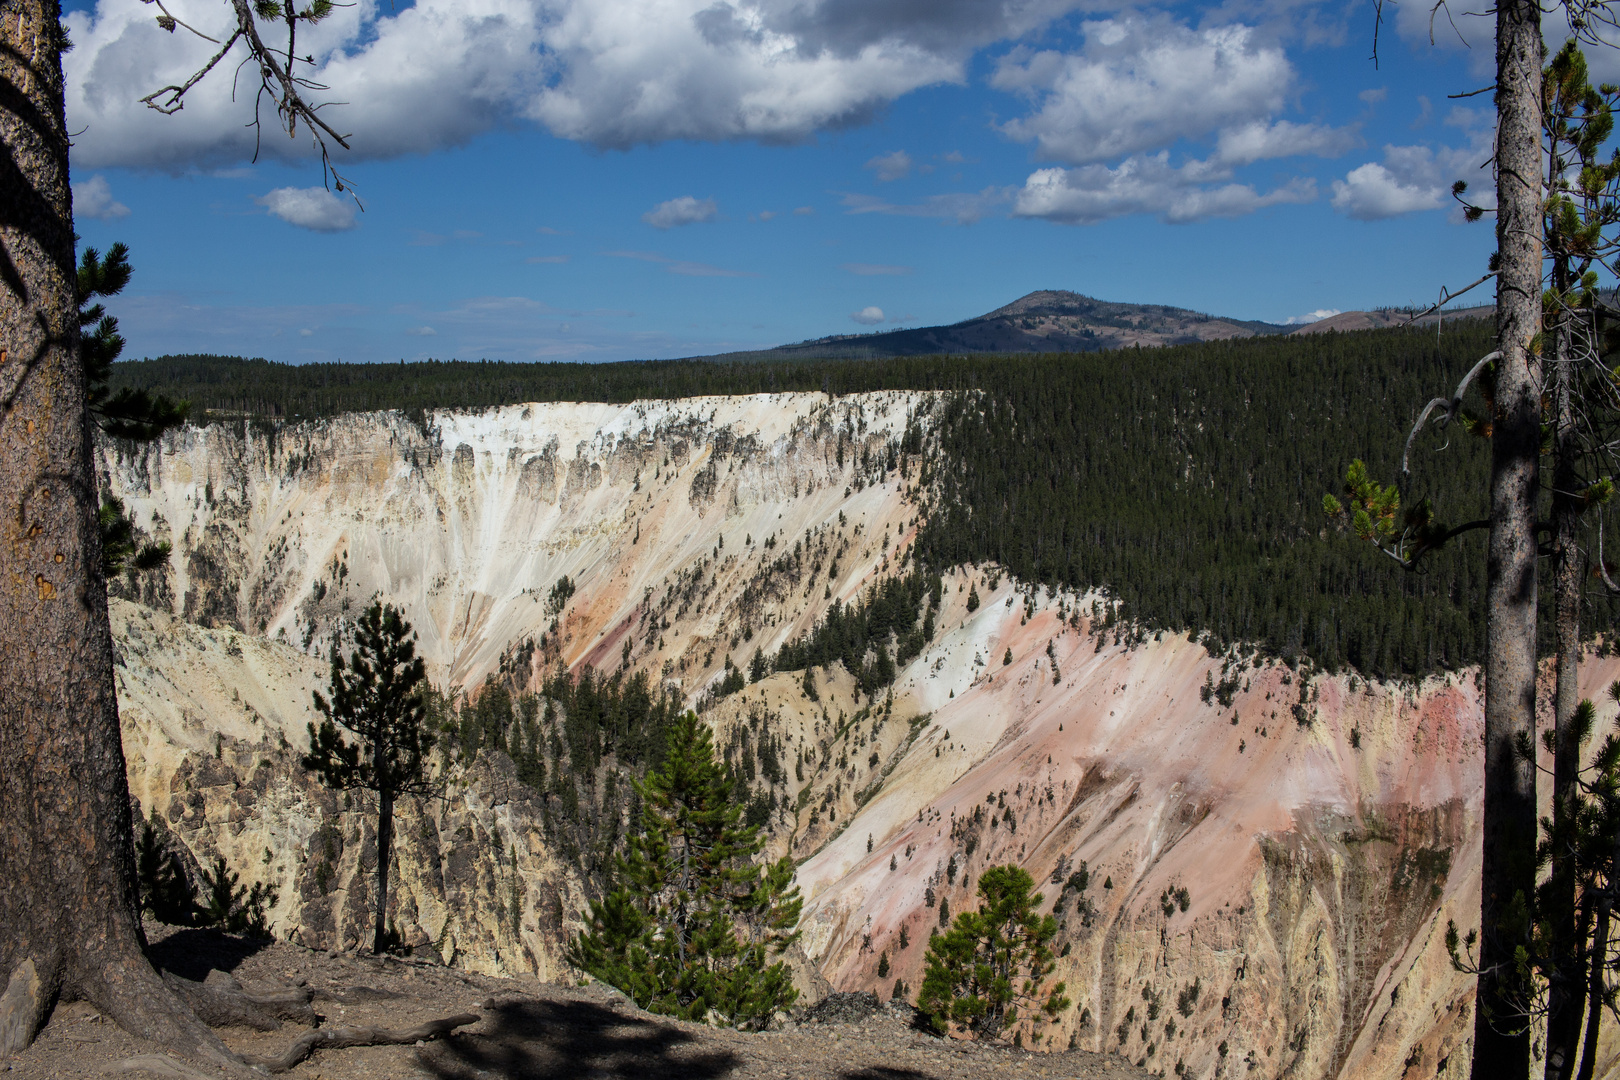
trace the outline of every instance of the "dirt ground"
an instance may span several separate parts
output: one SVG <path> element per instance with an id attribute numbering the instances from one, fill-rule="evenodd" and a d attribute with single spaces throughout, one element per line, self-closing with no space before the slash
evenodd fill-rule
<path id="1" fill-rule="evenodd" d="M 644 1012 L 605 985 L 568 986 L 489 977 L 452 970 L 427 961 L 318 953 L 289 943 L 252 943 L 208 931 L 151 927 L 154 959 L 164 970 L 200 982 L 212 968 L 228 972 L 250 991 L 308 985 L 324 1026 L 371 1024 L 398 1030 L 457 1013 L 478 1013 L 483 1019 L 443 1039 L 414 1045 L 321 1050 L 286 1075 L 301 1080 L 529 1080 L 674 1080 L 813 1078 L 817 1080 L 1057 1080 L 1127 1080 L 1149 1075 L 1120 1058 L 1080 1052 L 1043 1054 L 944 1040 L 918 1028 L 912 1019 L 865 996 L 843 995 L 797 1013 L 778 1031 L 743 1033 L 677 1021 Z M 188 1080 L 209 1074 L 126 1034 L 86 1003 L 61 1005 L 32 1048 L 0 1065 L 6 1080 L 116 1076 Z M 308 1028 L 286 1022 L 276 1031 L 224 1028 L 219 1033 L 235 1051 L 258 1056 L 278 1056 Z"/>

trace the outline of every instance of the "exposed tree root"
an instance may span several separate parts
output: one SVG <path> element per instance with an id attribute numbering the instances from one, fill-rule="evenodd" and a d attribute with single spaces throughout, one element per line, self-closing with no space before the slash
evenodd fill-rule
<path id="1" fill-rule="evenodd" d="M 282 1019 L 314 1026 L 319 1019 L 311 1005 L 313 991 L 306 987 L 295 987 L 284 990 L 266 991 L 247 990 L 230 974 L 214 968 L 201 984 L 164 972 L 164 981 L 209 1027 L 242 1026 L 264 1031 L 278 1030 Z"/>
<path id="2" fill-rule="evenodd" d="M 402 1032 L 369 1025 L 364 1025 L 312 1030 L 301 1037 L 279 1058 L 245 1058 L 248 1064 L 274 1074 L 289 1071 L 307 1058 L 317 1049 L 334 1049 L 380 1045 L 407 1045 L 448 1035 L 457 1028 L 477 1023 L 483 1018 L 474 1012 L 433 1020 Z"/>

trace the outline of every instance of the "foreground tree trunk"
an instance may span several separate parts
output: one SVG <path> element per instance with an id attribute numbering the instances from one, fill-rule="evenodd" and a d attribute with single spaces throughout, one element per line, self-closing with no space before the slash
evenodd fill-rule
<path id="1" fill-rule="evenodd" d="M 0 347 L 0 669 L 6 674 L 0 705 L 0 943 L 0 1058 L 27 1046 L 58 999 L 86 997 L 132 1034 L 160 1041 L 193 1057 L 241 1068 L 214 1035 L 168 990 L 144 956 L 134 883 L 130 806 L 114 691 L 112 650 L 96 523 L 97 501 L 78 341 L 73 237 L 60 51 L 59 4 L 54 0 L 0 0 Z"/>
<path id="2" fill-rule="evenodd" d="M 377 878 L 377 891 L 373 953 L 379 955 L 387 951 L 388 939 L 386 928 L 386 920 L 389 886 L 389 874 L 393 835 L 394 798 L 391 793 L 382 793 L 379 798 L 379 812 L 377 842 L 378 863 Z"/>
<path id="3" fill-rule="evenodd" d="M 1497 290 L 1498 349 L 1493 417 L 1486 611 L 1487 624 L 1481 942 L 1472 1076 L 1526 1078 L 1530 1063 L 1530 1041 L 1522 983 L 1515 968 L 1515 949 L 1529 943 L 1530 905 L 1534 898 L 1536 829 L 1534 763 L 1519 753 L 1520 744 L 1533 738 L 1536 689 L 1537 554 L 1535 524 L 1540 427 L 1541 370 L 1530 345 L 1539 328 L 1543 244 L 1540 164 L 1542 47 L 1539 6 L 1532 0 L 1500 0 L 1497 6 L 1498 131 L 1496 144 L 1498 269 Z"/>
<path id="4" fill-rule="evenodd" d="M 1579 746 L 1572 729 L 1578 703 L 1579 621 L 1584 570 L 1578 535 L 1582 509 L 1576 490 L 1579 480 L 1575 462 L 1579 451 L 1574 414 L 1574 315 L 1561 309 L 1549 337 L 1552 345 L 1554 414 L 1553 562 L 1556 644 L 1556 678 L 1554 706 L 1553 826 L 1550 874 L 1544 890 L 1545 917 L 1552 930 L 1552 965 L 1549 973 L 1545 1080 L 1565 1080 L 1574 1073 L 1585 1001 L 1584 920 L 1577 920 L 1574 844 L 1574 816 L 1579 796 Z M 1554 268 L 1554 287 L 1562 297 L 1569 289 L 1567 266 Z"/>

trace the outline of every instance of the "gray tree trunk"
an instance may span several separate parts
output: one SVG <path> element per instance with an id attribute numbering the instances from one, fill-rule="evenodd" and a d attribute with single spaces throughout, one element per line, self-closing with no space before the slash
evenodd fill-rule
<path id="1" fill-rule="evenodd" d="M 1529 344 L 1539 329 L 1542 263 L 1540 86 L 1543 57 L 1539 8 L 1533 0 L 1499 0 L 1497 7 L 1498 130 L 1496 143 L 1498 268 L 1497 291 L 1498 349 L 1493 415 L 1486 609 L 1487 624 L 1481 945 L 1472 1076 L 1527 1078 L 1531 1044 L 1514 965 L 1515 948 L 1529 943 L 1529 906 L 1534 900 L 1536 828 L 1534 763 L 1519 754 L 1519 744 L 1533 737 L 1536 691 L 1537 555 L 1535 525 L 1540 427 L 1541 370 Z"/>
<path id="2" fill-rule="evenodd" d="M 224 1045 L 173 996 L 144 957 L 134 878 L 130 807 L 114 690 L 112 646 L 100 562 L 97 507 L 79 342 L 59 16 L 57 0 L 0 0 L 0 356 L 0 667 L 6 678 L 0 702 L 0 946 L 0 1058 L 28 1046 L 58 999 L 86 997 L 131 1033 L 164 1042 L 190 1056 L 235 1066 Z"/>
<path id="3" fill-rule="evenodd" d="M 1579 700 L 1577 683 L 1583 562 L 1578 532 L 1583 509 L 1575 492 L 1578 482 L 1577 458 L 1579 450 L 1574 414 L 1573 318 L 1561 310 L 1549 336 L 1553 361 L 1554 467 L 1552 510 L 1554 540 L 1553 561 L 1556 648 L 1556 679 L 1554 709 L 1553 847 L 1543 915 L 1552 929 L 1552 963 L 1549 975 L 1545 1080 L 1565 1080 L 1575 1072 L 1586 986 L 1582 936 L 1577 933 L 1575 871 L 1571 833 L 1578 796 L 1579 746 L 1570 730 Z M 1554 284 L 1561 294 L 1569 288 L 1567 264 L 1555 267 Z"/>

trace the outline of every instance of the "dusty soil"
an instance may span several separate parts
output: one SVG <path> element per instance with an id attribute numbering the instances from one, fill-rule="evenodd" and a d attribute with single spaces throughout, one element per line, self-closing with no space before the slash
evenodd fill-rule
<path id="1" fill-rule="evenodd" d="M 228 972 L 250 991 L 308 985 L 325 1026 L 373 1024 L 398 1030 L 457 1013 L 478 1013 L 483 1020 L 441 1040 L 413 1045 L 320 1050 L 285 1076 L 304 1079 L 389 1080 L 610 1080 L 814 1078 L 818 1080 L 1031 1080 L 1062 1077 L 1090 1080 L 1132 1080 L 1149 1075 L 1120 1058 L 1077 1051 L 1045 1054 L 940 1039 L 920 1029 L 907 1011 L 881 1006 L 868 995 L 841 995 L 796 1013 L 780 1030 L 747 1034 L 672 1020 L 642 1011 L 617 992 L 601 984 L 567 986 L 465 973 L 429 961 L 322 953 L 287 943 L 253 943 L 209 931 L 149 927 L 154 961 L 170 972 L 200 982 L 212 968 Z M 131 1037 L 84 1002 L 61 1005 L 33 1047 L 0 1066 L 7 1079 L 121 1076 L 183 1080 L 208 1074 L 165 1055 L 161 1048 Z M 279 1055 L 308 1028 L 286 1022 L 276 1031 L 225 1028 L 219 1034 L 236 1051 L 257 1056 Z"/>

